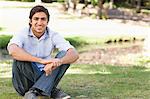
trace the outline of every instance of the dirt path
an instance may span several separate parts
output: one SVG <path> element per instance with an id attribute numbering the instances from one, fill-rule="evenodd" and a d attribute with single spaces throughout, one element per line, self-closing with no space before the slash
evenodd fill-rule
<path id="1" fill-rule="evenodd" d="M 86 52 L 80 53 L 80 57 L 78 61 L 75 63 L 80 64 L 109 64 L 114 65 L 125 66 L 129 66 L 133 65 L 132 66 L 136 64 L 135 61 L 136 57 L 141 54 L 142 50 L 142 45 L 140 44 L 138 45 L 133 45 L 129 47 L 123 48 L 118 47 L 106 48 L 94 49 Z"/>
<path id="2" fill-rule="evenodd" d="M 142 49 L 142 43 L 138 44 L 134 44 L 128 47 L 116 47 L 116 46 L 100 48 L 92 48 L 91 50 L 83 52 L 80 53 L 80 57 L 76 63 L 79 64 L 107 64 L 111 65 L 126 66 L 131 66 L 136 65 L 135 58 L 136 60 L 138 56 L 141 55 Z M 0 57 L 0 61 L 2 61 L 11 60 L 11 58 L 8 54 L 6 50 L 1 50 Z"/>

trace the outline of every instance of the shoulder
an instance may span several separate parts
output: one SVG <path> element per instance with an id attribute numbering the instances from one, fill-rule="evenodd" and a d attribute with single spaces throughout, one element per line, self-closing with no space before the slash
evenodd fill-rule
<path id="1" fill-rule="evenodd" d="M 50 37 L 55 37 L 53 36 L 60 35 L 58 33 L 52 30 L 48 27 L 47 26 L 47 31 Z"/>
<path id="2" fill-rule="evenodd" d="M 26 27 L 22 29 L 15 34 L 14 35 L 14 36 L 19 37 L 27 37 L 29 33 L 29 29 L 31 28 L 28 27 Z"/>

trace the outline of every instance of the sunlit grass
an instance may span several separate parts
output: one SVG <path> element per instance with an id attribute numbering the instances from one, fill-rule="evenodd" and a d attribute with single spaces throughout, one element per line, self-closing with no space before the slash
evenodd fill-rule
<path id="1" fill-rule="evenodd" d="M 125 97 L 128 99 L 133 99 L 131 98 L 140 99 L 147 99 L 150 95 L 149 93 L 150 91 L 149 89 L 150 85 L 148 82 L 150 82 L 150 76 L 146 76 L 149 75 L 150 71 L 145 72 L 146 68 L 142 67 L 123 67 L 100 65 L 78 65 L 76 66 L 71 68 L 70 70 L 74 69 L 76 67 L 84 69 L 89 71 L 94 68 L 98 68 L 99 66 L 99 69 L 97 69 L 93 70 L 97 72 L 103 70 L 104 70 L 108 72 L 109 70 L 110 74 L 105 74 L 99 73 L 91 74 L 90 75 L 88 71 L 80 74 L 67 74 L 65 77 L 65 79 L 63 79 L 60 85 L 61 86 L 65 87 L 66 90 L 75 97 L 80 99 L 84 98 L 93 99 L 99 99 L 103 98 L 110 99 L 124 99 Z"/>
<path id="2" fill-rule="evenodd" d="M 106 65 L 90 65 L 80 64 L 82 65 L 77 64 L 73 64 L 69 69 L 60 83 L 59 86 L 61 88 L 66 92 L 70 94 L 73 98 L 74 99 L 124 99 L 126 96 L 126 99 L 149 99 L 150 95 L 150 71 L 148 68 L 135 66 L 129 67 L 114 66 Z M 0 78 L 0 99 L 20 99 L 23 97 L 18 96 L 14 89 L 12 85 L 11 78 L 12 77 L 6 78 L 8 77 L 4 77 Z M 11 66 L 5 66 L 2 68 L 0 68 L 0 75 L 5 72 L 6 76 L 11 70 Z"/>
<path id="3" fill-rule="evenodd" d="M 99 66 L 100 65 L 88 65 L 88 66 L 83 64 L 81 65 L 71 66 L 71 67 L 67 72 L 67 74 L 111 74 L 111 72 L 104 66 L 102 64 L 100 69 Z"/>
<path id="4" fill-rule="evenodd" d="M 10 66 L 0 66 L 0 78 L 8 78 L 12 77 L 12 71 L 11 73 L 12 67 Z"/>

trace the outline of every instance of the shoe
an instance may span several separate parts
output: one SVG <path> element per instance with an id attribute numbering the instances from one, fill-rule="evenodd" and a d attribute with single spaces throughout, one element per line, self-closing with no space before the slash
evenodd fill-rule
<path id="1" fill-rule="evenodd" d="M 55 88 L 51 95 L 51 98 L 56 99 L 71 99 L 71 96 L 70 96 L 61 90 L 56 88 Z"/>
<path id="2" fill-rule="evenodd" d="M 29 90 L 29 91 L 25 93 L 24 99 L 38 99 L 37 96 L 37 92 L 36 94 L 35 90 Z"/>

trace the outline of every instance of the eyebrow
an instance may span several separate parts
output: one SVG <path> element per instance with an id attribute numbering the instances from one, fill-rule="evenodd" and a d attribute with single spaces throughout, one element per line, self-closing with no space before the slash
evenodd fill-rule
<path id="1" fill-rule="evenodd" d="M 40 17 L 42 18 L 38 17 L 34 17 L 33 19 L 42 19 L 43 20 L 47 18 L 45 17 Z"/>
<path id="2" fill-rule="evenodd" d="M 36 18 L 40 18 L 38 19 L 45 18 L 47 17 L 40 17 L 42 18 L 38 17 L 33 17 Z"/>

